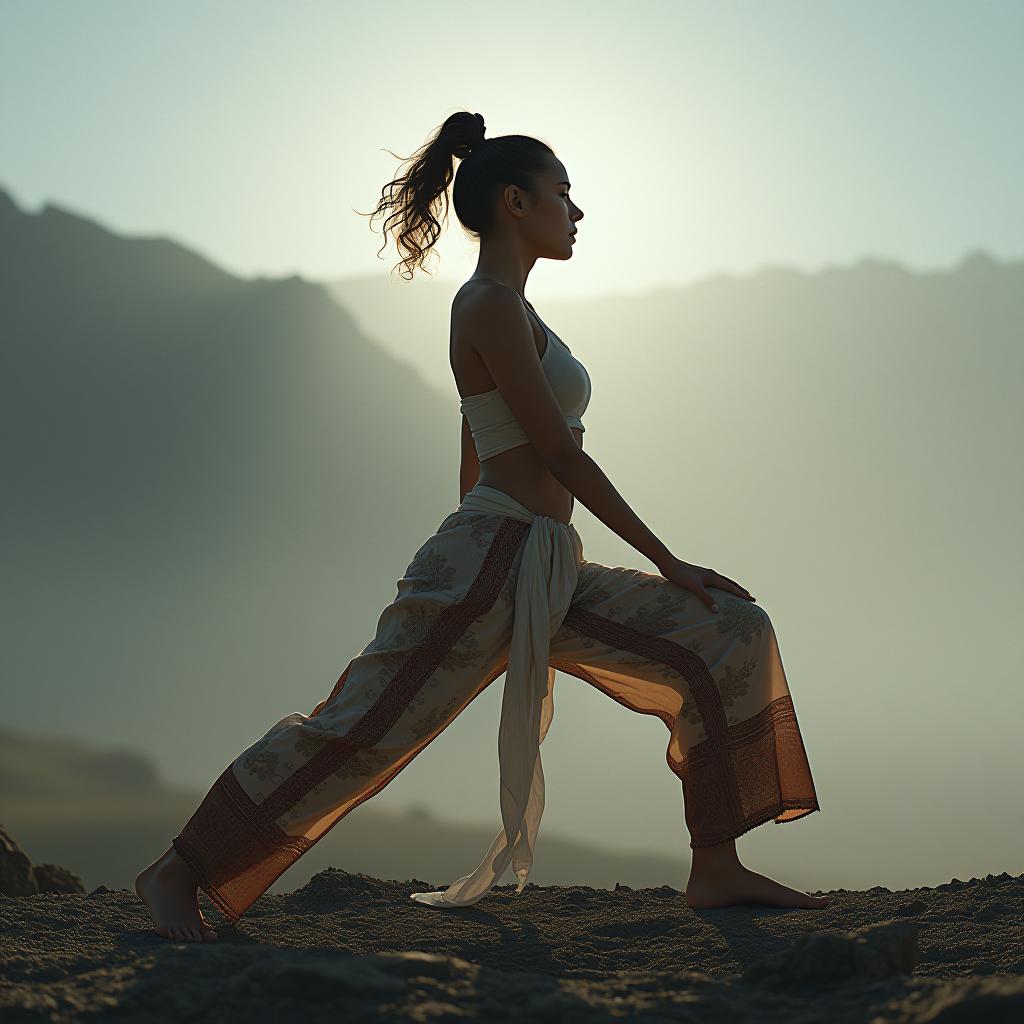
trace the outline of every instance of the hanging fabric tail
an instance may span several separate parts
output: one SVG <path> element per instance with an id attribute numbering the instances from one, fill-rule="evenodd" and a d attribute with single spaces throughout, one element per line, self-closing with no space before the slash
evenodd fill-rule
<path id="1" fill-rule="evenodd" d="M 499 728 L 500 804 L 503 825 L 478 867 L 443 890 L 410 894 L 412 899 L 438 907 L 467 906 L 477 902 L 493 888 L 511 861 L 518 880 L 517 892 L 522 892 L 533 863 L 533 850 L 543 810 L 545 789 L 540 746 L 553 718 L 553 690 L 555 670 L 548 665 L 550 642 L 569 608 L 578 579 L 578 565 L 582 546 L 574 527 L 547 516 L 534 514 L 504 492 L 479 484 L 470 491 L 459 508 L 483 511 L 517 518 L 530 523 L 516 588 L 514 621 Z"/>

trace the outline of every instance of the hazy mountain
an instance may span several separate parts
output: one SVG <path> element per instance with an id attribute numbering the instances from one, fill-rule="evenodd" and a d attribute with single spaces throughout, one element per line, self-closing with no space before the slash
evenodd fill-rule
<path id="1" fill-rule="evenodd" d="M 121 238 L 85 218 L 47 203 L 38 214 L 25 213 L 0 191 L 0 434 L 4 439 L 1 519 L 4 575 L 3 718 L 32 725 L 45 705 L 51 727 L 98 738 L 149 737 L 172 762 L 181 740 L 209 754 L 185 765 L 199 776 L 265 726 L 267 682 L 252 679 L 280 659 L 270 701 L 308 711 L 328 692 L 350 657 L 364 646 L 413 553 L 458 502 L 459 415 L 413 371 L 361 332 L 319 285 L 298 279 L 241 281 L 170 239 Z"/>
<path id="2" fill-rule="evenodd" d="M 292 527 L 334 526 L 343 551 L 362 552 L 381 537 L 344 537 L 344 529 L 372 519 L 383 527 L 408 523 L 408 498 L 416 494 L 417 511 L 447 512 L 453 496 L 429 461 L 439 445 L 451 442 L 459 417 L 407 366 L 364 335 L 319 285 L 298 279 L 241 281 L 169 239 L 122 239 L 88 220 L 47 203 L 39 214 L 24 214 L 0 191 L 0 304 L 6 386 L 2 411 L 4 436 L 14 441 L 4 521 L 54 544 L 122 543 L 144 523 L 164 530 L 164 554 L 177 559 L 174 545 L 216 532 L 217 557 L 224 557 L 223 542 L 243 539 L 236 527 L 244 521 L 246 533 L 277 527 L 286 514 Z M 399 465 L 382 465 L 381 454 L 391 450 Z"/>

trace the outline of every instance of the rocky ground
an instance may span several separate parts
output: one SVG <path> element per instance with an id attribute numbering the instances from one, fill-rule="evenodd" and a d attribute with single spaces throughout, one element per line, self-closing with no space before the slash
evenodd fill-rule
<path id="1" fill-rule="evenodd" d="M 154 933 L 145 908 L 132 890 L 48 891 L 0 898 L 0 1021 L 13 1021 L 451 1021 L 455 1020 L 578 1021 L 811 1021 L 919 1024 L 1024 1020 L 1024 877 L 1005 874 L 910 890 L 833 891 L 827 910 L 781 910 L 751 906 L 702 911 L 687 909 L 682 892 L 671 888 L 527 887 L 521 895 L 502 885 L 474 907 L 442 912 L 408 899 L 410 892 L 444 887 L 437 881 L 386 881 L 331 868 L 291 894 L 262 896 L 236 926 L 225 922 L 203 893 L 199 905 L 221 935 L 216 943 L 172 942 Z"/>

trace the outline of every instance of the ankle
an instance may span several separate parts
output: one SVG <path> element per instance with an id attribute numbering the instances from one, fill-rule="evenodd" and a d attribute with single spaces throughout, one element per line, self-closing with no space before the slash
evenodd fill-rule
<path id="1" fill-rule="evenodd" d="M 194 875 L 188 864 L 177 852 L 172 846 L 157 863 L 157 871 L 163 877 L 184 879 L 192 883 L 196 882 Z"/>
<path id="2" fill-rule="evenodd" d="M 738 857 L 734 845 L 730 844 L 720 844 L 714 847 L 698 848 L 692 850 L 691 865 L 691 874 L 715 876 L 716 875 L 732 875 L 745 870 Z"/>

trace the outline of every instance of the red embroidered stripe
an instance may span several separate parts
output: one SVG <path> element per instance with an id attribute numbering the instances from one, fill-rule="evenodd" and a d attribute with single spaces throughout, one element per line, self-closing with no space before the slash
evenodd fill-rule
<path id="1" fill-rule="evenodd" d="M 571 628 L 620 650 L 627 651 L 668 666 L 678 672 L 688 683 L 702 721 L 710 748 L 719 757 L 721 797 L 729 802 L 730 808 L 737 818 L 742 816 L 740 795 L 732 766 L 724 755 L 724 743 L 729 728 L 725 709 L 717 686 L 705 662 L 697 654 L 666 638 L 647 634 L 611 620 L 583 608 L 571 607 L 564 620 Z"/>
<path id="2" fill-rule="evenodd" d="M 519 548 L 529 529 L 529 524 L 510 518 L 504 518 L 494 537 L 482 566 L 462 601 L 448 606 L 441 612 L 423 644 L 412 653 L 377 700 L 347 733 L 326 745 L 257 806 L 258 816 L 265 821 L 273 821 L 294 805 L 314 787 L 362 749 L 373 747 L 392 729 L 411 700 L 425 684 L 474 619 L 488 612 L 495 602 Z"/>
<path id="3" fill-rule="evenodd" d="M 680 764 L 667 755 L 668 766 L 681 778 L 684 791 L 686 820 L 691 832 L 691 847 L 710 846 L 731 839 L 770 819 L 794 820 L 819 808 L 790 695 L 782 695 L 749 719 L 730 727 L 721 694 L 705 662 L 697 654 L 663 637 L 649 635 L 581 608 L 571 608 L 564 620 L 566 626 L 610 646 L 671 667 L 687 681 L 705 730 L 705 739 L 687 750 L 685 760 Z M 554 666 L 586 680 L 628 707 L 644 712 L 619 696 L 582 665 L 558 662 Z M 669 714 L 646 710 L 662 719 L 671 731 L 676 720 Z"/>

